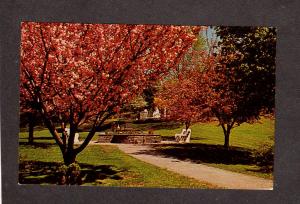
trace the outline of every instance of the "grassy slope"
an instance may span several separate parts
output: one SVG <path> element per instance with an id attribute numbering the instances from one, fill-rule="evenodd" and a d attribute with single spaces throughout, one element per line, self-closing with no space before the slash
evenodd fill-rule
<path id="1" fill-rule="evenodd" d="M 249 124 L 245 123 L 233 129 L 230 138 L 230 145 L 233 146 L 252 149 L 255 149 L 265 142 L 271 142 L 270 137 L 274 136 L 274 120 L 263 118 L 258 122 L 253 124 Z M 191 127 L 192 131 L 191 143 L 197 143 L 214 144 L 223 145 L 224 141 L 224 136 L 222 130 L 222 128 L 215 123 L 209 123 L 207 124 L 199 123 L 195 124 Z M 183 127 L 184 126 L 174 129 L 158 129 L 154 132 L 167 137 L 174 138 L 175 133 L 180 133 Z"/>

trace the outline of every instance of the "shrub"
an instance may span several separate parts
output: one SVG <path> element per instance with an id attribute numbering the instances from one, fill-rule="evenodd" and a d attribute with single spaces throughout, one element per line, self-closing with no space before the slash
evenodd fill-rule
<path id="1" fill-rule="evenodd" d="M 73 163 L 68 166 L 64 164 L 58 167 L 57 172 L 56 170 L 56 175 L 58 182 L 58 184 L 63 185 L 73 185 L 78 184 L 78 185 L 82 184 L 82 181 L 80 173 L 80 167 L 78 163 Z"/>
<path id="2" fill-rule="evenodd" d="M 79 164 L 77 163 L 73 163 L 68 166 L 68 173 L 67 171 L 68 179 L 68 184 L 73 185 L 78 184 L 80 185 L 82 183 L 80 175 L 80 169 L 81 171 Z"/>
<path id="3" fill-rule="evenodd" d="M 261 167 L 261 170 L 265 172 L 271 172 L 273 171 L 274 159 L 274 144 L 266 143 L 262 145 L 253 153 L 253 155 L 255 159 L 256 164 L 260 167 Z"/>
<path id="4" fill-rule="evenodd" d="M 56 172 L 56 176 L 58 181 L 58 184 L 63 185 L 67 184 L 67 174 L 68 168 L 67 166 L 63 164 L 64 165 L 59 166 Z"/>

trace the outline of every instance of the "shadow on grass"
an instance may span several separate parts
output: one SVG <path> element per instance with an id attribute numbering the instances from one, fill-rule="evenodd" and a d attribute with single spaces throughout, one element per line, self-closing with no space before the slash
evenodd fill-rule
<path id="1" fill-rule="evenodd" d="M 57 170 L 61 163 L 55 162 L 28 161 L 22 161 L 19 165 L 19 184 L 58 184 Z M 116 174 L 127 170 L 115 170 L 114 166 L 110 165 L 94 165 L 79 163 L 81 170 L 81 177 L 83 181 L 82 185 L 83 184 L 90 183 L 90 184 L 94 183 L 101 184 L 104 179 L 108 179 L 120 180 L 124 178 Z"/>
<path id="2" fill-rule="evenodd" d="M 34 142 L 31 144 L 30 144 L 27 142 L 19 142 L 19 146 L 21 147 L 21 146 L 33 148 L 40 148 L 47 149 L 51 147 L 57 146 L 57 144 L 55 143 L 48 143 L 38 142 Z"/>
<path id="3" fill-rule="evenodd" d="M 34 127 L 34 131 L 40 131 L 48 129 L 46 128 L 45 127 L 41 125 L 38 125 Z M 28 127 L 20 127 L 20 132 L 28 132 Z"/>
<path id="4" fill-rule="evenodd" d="M 255 160 L 252 156 L 251 150 L 242 148 L 232 147 L 228 150 L 221 145 L 196 144 L 161 144 L 159 145 L 152 145 L 154 148 L 154 150 L 145 151 L 139 153 L 143 153 L 155 155 L 161 155 L 165 157 L 169 157 L 181 160 L 185 160 L 190 161 L 194 163 L 204 163 L 227 164 L 244 164 L 248 165 L 255 164 Z"/>
<path id="5" fill-rule="evenodd" d="M 47 136 L 49 137 L 45 136 L 41 136 L 39 137 L 35 136 L 34 139 L 35 140 L 45 140 L 54 141 L 53 137 L 49 136 L 51 137 Z M 26 138 L 19 138 L 22 139 L 27 139 L 28 140 L 27 136 Z"/>

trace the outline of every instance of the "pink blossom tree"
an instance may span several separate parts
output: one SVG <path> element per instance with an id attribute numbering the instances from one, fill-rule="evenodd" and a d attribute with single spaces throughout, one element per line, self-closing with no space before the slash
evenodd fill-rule
<path id="1" fill-rule="evenodd" d="M 201 27 L 193 26 L 132 25 L 88 24 L 53 23 L 40 23 L 26 22 L 21 24 L 20 90 L 20 103 L 27 102 L 33 104 L 35 108 L 41 115 L 45 124 L 62 152 L 65 164 L 74 163 L 77 154 L 81 152 L 89 143 L 99 127 L 110 117 L 118 112 L 122 106 L 129 103 L 136 95 L 140 94 L 148 81 L 158 80 L 179 62 L 181 58 L 192 44 Z M 79 146 L 74 146 L 74 138 L 79 126 L 85 123 L 92 124 L 87 136 Z M 54 122 L 58 120 L 63 131 L 68 123 L 70 127 L 70 134 L 63 132 L 62 136 L 58 133 L 58 129 Z"/>

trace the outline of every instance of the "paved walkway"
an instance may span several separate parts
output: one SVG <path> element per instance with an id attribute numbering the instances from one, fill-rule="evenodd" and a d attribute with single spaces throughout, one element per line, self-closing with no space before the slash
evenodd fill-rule
<path id="1" fill-rule="evenodd" d="M 138 159 L 143 161 L 154 165 L 180 174 L 189 177 L 196 179 L 200 181 L 212 184 L 222 188 L 235 189 L 240 189 L 273 190 L 273 182 L 274 181 L 253 176 L 246 175 L 208 166 L 202 164 L 198 164 L 187 161 L 183 161 L 169 157 L 165 157 L 161 155 L 157 155 L 149 154 L 149 150 L 154 150 L 149 146 L 145 145 L 123 144 L 117 144 L 120 150 Z"/>

